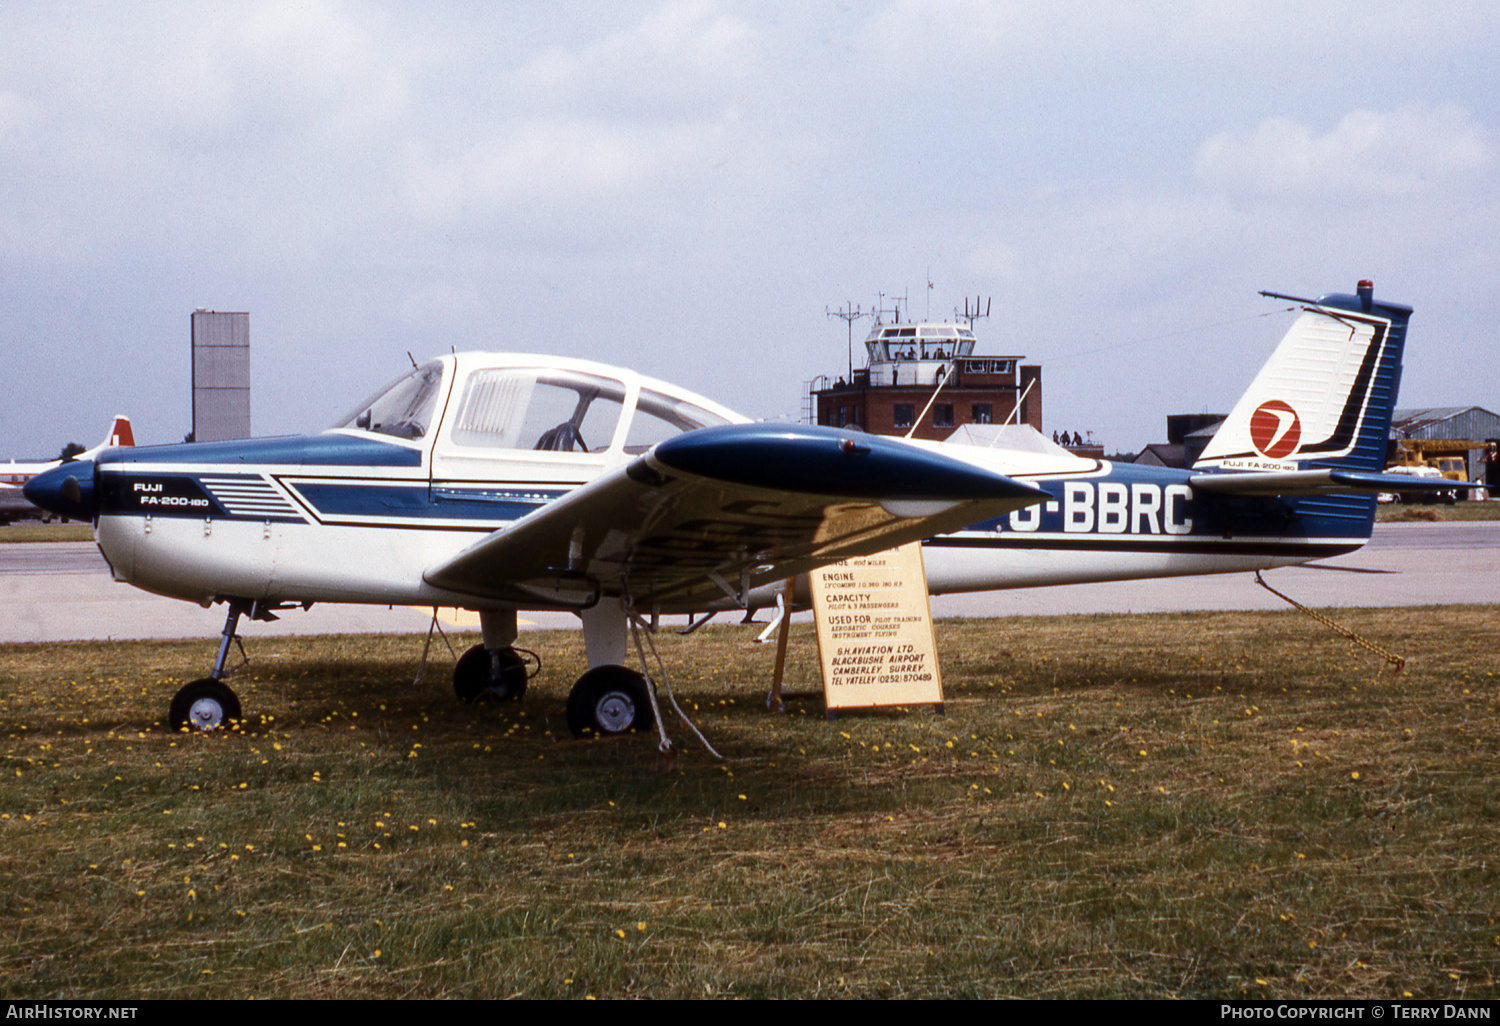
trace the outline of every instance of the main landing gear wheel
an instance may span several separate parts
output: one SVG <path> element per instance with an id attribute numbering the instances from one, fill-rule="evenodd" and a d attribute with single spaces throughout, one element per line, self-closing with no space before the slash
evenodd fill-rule
<path id="1" fill-rule="evenodd" d="M 188 729 L 199 731 L 211 731 L 226 727 L 229 721 L 241 719 L 240 703 L 234 692 L 220 681 L 212 678 L 205 678 L 187 684 L 178 691 L 172 700 L 169 711 L 169 726 L 174 733 Z"/>
<path id="2" fill-rule="evenodd" d="M 526 690 L 528 675 L 526 661 L 511 647 L 497 650 L 494 655 L 482 645 L 474 645 L 459 658 L 454 671 L 454 690 L 460 699 L 469 703 L 520 699 Z"/>
<path id="3" fill-rule="evenodd" d="M 571 690 L 567 703 L 567 721 L 573 735 L 580 737 L 590 734 L 610 736 L 651 728 L 654 720 L 647 681 L 639 674 L 620 665 L 602 665 L 591 669 L 579 678 Z"/>

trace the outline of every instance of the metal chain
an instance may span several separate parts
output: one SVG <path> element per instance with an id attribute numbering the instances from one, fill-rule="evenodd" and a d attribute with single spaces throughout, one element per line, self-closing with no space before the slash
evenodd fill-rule
<path id="1" fill-rule="evenodd" d="M 1263 587 L 1314 619 L 1369 651 L 1378 655 L 1393 665 L 1393 673 L 1400 673 L 1404 667 L 1405 658 L 1389 651 L 1361 637 L 1351 630 L 1305 606 L 1269 585 L 1262 577 L 1260 571 L 1255 571 L 1256 581 Z"/>

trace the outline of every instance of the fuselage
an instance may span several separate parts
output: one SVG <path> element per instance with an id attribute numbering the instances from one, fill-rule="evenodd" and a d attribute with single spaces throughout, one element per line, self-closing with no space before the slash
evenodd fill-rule
<path id="1" fill-rule="evenodd" d="M 677 433 L 747 419 L 698 395 L 623 370 L 591 363 L 513 354 L 460 354 L 427 364 L 368 402 L 339 427 L 315 436 L 104 450 L 90 464 L 97 540 L 117 579 L 147 590 L 205 604 L 230 597 L 275 603 L 340 602 L 492 608 L 502 604 L 434 586 L 423 573 Z M 911 443 L 1042 488 L 1050 500 L 924 543 L 929 589 L 941 593 L 1263 569 L 1351 551 L 1368 539 L 1374 503 L 1365 498 L 1235 498 L 1196 492 L 1186 471 L 1084 459 L 1065 452 L 1045 453 L 942 443 Z M 726 599 L 663 612 L 686 612 L 734 605 Z M 774 602 L 769 585 L 750 594 L 751 605 Z"/>

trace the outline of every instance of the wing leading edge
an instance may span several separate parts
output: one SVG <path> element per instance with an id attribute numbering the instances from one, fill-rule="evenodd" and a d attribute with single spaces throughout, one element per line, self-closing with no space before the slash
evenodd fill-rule
<path id="1" fill-rule="evenodd" d="M 853 556 L 864 555 L 951 530 L 1046 500 L 1048 494 L 1030 485 L 894 439 L 802 425 L 744 424 L 702 429 L 680 435 L 489 536 L 423 575 L 433 586 L 524 606 L 583 607 L 605 595 L 628 594 L 636 604 L 681 612 L 744 597 L 749 589 Z"/>

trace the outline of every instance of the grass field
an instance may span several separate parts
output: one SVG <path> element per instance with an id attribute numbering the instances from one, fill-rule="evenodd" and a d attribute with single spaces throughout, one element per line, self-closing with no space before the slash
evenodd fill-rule
<path id="1" fill-rule="evenodd" d="M 1468 501 L 1447 505 L 1421 505 L 1389 504 L 1377 506 L 1377 522 L 1456 522 L 1500 520 L 1500 501 Z"/>
<path id="2" fill-rule="evenodd" d="M 37 521 L 29 521 L 0 526 L 0 543 L 13 543 L 94 541 L 94 536 L 91 525 L 87 523 L 44 523 Z"/>
<path id="3" fill-rule="evenodd" d="M 236 684 L 251 720 L 243 731 L 173 736 L 160 726 L 171 691 L 210 663 L 210 642 L 0 646 L 0 729 L 6 784 L 0 795 L 0 994 L 7 998 L 651 996 L 1387 997 L 1496 998 L 1500 958 L 1499 623 L 1490 607 L 1339 611 L 1345 622 L 1410 659 L 1403 674 L 1294 612 L 939 621 L 947 715 L 916 708 L 825 719 L 815 698 L 772 716 L 762 704 L 774 652 L 748 644 L 751 627 L 659 638 L 678 693 L 728 761 L 714 760 L 674 723 L 681 755 L 665 762 L 650 737 L 580 743 L 563 726 L 565 686 L 584 666 L 576 632 L 528 636 L 547 666 L 522 705 L 458 707 L 435 661 L 427 686 L 413 688 L 420 637 L 255 640 Z M 789 679 L 816 679 L 812 635 L 795 632 Z"/>

